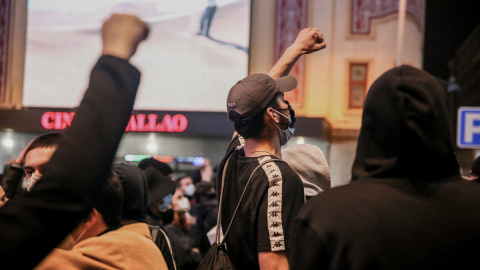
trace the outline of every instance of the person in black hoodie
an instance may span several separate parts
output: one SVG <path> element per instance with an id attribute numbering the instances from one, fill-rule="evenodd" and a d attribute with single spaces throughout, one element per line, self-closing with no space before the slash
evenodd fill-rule
<path id="1" fill-rule="evenodd" d="M 130 118 L 140 79 L 140 72 L 127 61 L 135 52 L 139 43 L 148 36 L 148 27 L 135 16 L 115 14 L 104 23 L 102 30 L 103 44 L 102 55 L 91 71 L 88 88 L 69 128 L 49 162 L 45 165 L 42 180 L 37 183 L 31 191 L 0 208 L 0 259 L 2 265 L 19 269 L 31 269 L 36 265 L 72 231 L 91 210 L 110 171 L 116 150 Z"/>
<path id="2" fill-rule="evenodd" d="M 290 262 L 291 269 L 463 269 L 466 265 L 475 270 L 480 264 L 476 256 L 479 252 L 480 229 L 480 185 L 461 179 L 459 164 L 453 150 L 447 110 L 445 88 L 434 77 L 423 71 L 409 66 L 402 66 L 389 70 L 377 79 L 371 87 L 366 98 L 356 156 L 352 170 L 352 180 L 350 184 L 329 190 L 310 200 L 296 219 L 293 235 L 293 244 Z"/>
<path id="3" fill-rule="evenodd" d="M 146 224 L 146 219 L 148 192 L 147 178 L 140 168 L 133 165 L 122 163 L 118 163 L 113 166 L 113 170 L 118 176 L 122 185 L 124 197 L 122 211 L 122 224 L 125 225 L 139 223 L 148 226 L 153 240 L 162 253 L 164 259 L 169 270 L 176 270 L 176 266 L 172 249 L 170 242 L 164 231 L 157 226 L 151 226 Z"/>
<path id="4" fill-rule="evenodd" d="M 164 226 L 172 222 L 174 218 L 174 214 L 173 207 L 171 203 L 173 194 L 176 188 L 176 183 L 166 176 L 161 172 L 153 167 L 148 167 L 143 170 L 148 182 L 148 194 L 146 223 L 152 226 L 158 226 L 163 229 Z"/>

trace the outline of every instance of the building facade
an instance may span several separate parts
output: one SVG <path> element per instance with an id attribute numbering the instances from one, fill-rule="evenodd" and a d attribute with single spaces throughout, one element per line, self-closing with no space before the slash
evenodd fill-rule
<path id="1" fill-rule="evenodd" d="M 297 114 L 306 117 L 316 117 L 326 119 L 330 128 L 327 136 L 329 144 L 328 155 L 333 185 L 341 185 L 349 180 L 360 126 L 363 102 L 369 87 L 377 77 L 387 70 L 396 66 L 397 52 L 398 10 L 399 0 L 373 1 L 348 0 L 297 1 L 280 0 L 276 1 L 253 1 L 252 42 L 250 58 L 250 71 L 254 73 L 267 71 L 275 60 L 275 49 L 285 43 L 289 44 L 294 40 L 284 41 L 281 36 L 275 34 L 281 31 L 284 24 L 296 26 L 291 35 L 293 39 L 301 28 L 308 27 L 318 28 L 324 35 L 328 47 L 321 52 L 309 55 L 297 64 L 302 65 L 294 75 L 302 82 L 300 92 L 294 100 L 301 100 L 295 104 Z M 422 68 L 424 27 L 425 0 L 408 0 L 407 4 L 400 63 Z M 299 17 L 305 14 L 302 21 Z"/>
<path id="2" fill-rule="evenodd" d="M 286 98 L 292 103 L 299 118 L 295 136 L 291 143 L 311 143 L 317 145 L 325 152 L 331 169 L 332 185 L 340 185 L 349 181 L 360 126 L 363 103 L 369 87 L 377 77 L 397 64 L 398 44 L 397 40 L 399 0 L 251 0 L 251 13 L 249 61 L 249 74 L 267 72 L 283 52 L 295 39 L 298 32 L 305 27 L 318 28 L 324 35 L 328 47 L 320 52 L 302 58 L 291 72 L 299 81 L 299 88 Z M 26 15 L 27 0 L 14 1 L 0 0 L 0 11 L 2 15 L 0 26 L 4 38 L 0 50 L 3 63 L 6 68 L 2 69 L 0 105 L 4 110 L 0 112 L 0 128 L 4 130 L 0 135 L 4 139 L 16 131 L 23 131 L 26 141 L 40 133 L 48 131 L 55 127 L 57 119 L 59 127 L 68 126 L 65 122 L 72 110 L 25 110 L 22 106 L 22 91 L 24 62 Z M 134 112 L 134 121 L 142 123 L 143 130 L 136 130 L 126 136 L 117 156 L 121 157 L 127 154 L 156 154 L 153 147 L 148 151 L 136 145 L 141 141 L 161 142 L 171 148 L 168 152 L 178 156 L 210 156 L 216 162 L 222 155 L 223 144 L 227 144 L 233 128 L 222 113 L 168 112 L 162 111 L 140 112 Z M 418 67 L 422 66 L 422 56 L 424 26 L 425 0 L 407 0 L 401 52 L 401 63 Z M 187 117 L 188 126 L 181 132 L 166 132 L 162 130 L 148 130 L 149 116 L 156 119 L 156 124 L 162 124 L 167 113 L 170 117 L 180 114 Z M 24 123 L 23 128 L 17 125 L 23 119 L 35 117 L 36 129 Z M 20 149 L 13 147 L 10 154 L 1 154 L 3 163 Z M 174 121 L 181 130 L 183 117 L 179 116 Z M 41 125 L 43 116 L 48 127 Z M 209 128 L 204 127 L 213 122 L 217 124 Z M 58 121 L 55 111 L 62 115 Z M 191 146 L 186 142 L 194 142 Z"/>

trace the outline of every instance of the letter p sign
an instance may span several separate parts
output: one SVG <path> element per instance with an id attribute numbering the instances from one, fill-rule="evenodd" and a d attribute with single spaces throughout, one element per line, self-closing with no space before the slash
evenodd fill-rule
<path id="1" fill-rule="evenodd" d="M 458 111 L 457 136 L 457 145 L 461 148 L 480 148 L 480 107 L 460 107 Z"/>

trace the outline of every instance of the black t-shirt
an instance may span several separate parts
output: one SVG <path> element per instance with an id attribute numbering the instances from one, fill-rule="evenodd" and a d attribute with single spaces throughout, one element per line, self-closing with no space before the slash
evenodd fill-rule
<path id="1" fill-rule="evenodd" d="M 290 246 L 290 237 L 294 219 L 305 202 L 303 186 L 299 177 L 285 162 L 268 162 L 256 171 L 250 182 L 240 207 L 226 239 L 227 249 L 232 260 L 238 269 L 259 269 L 258 253 L 266 251 L 281 251 L 288 250 Z M 222 209 L 222 229 L 225 234 L 240 197 L 253 170 L 262 162 L 277 157 L 270 155 L 258 157 L 246 157 L 237 137 L 230 144 L 227 154 L 218 167 L 217 176 L 217 190 L 220 199 L 222 173 L 229 153 L 233 152 L 227 167 Z"/>

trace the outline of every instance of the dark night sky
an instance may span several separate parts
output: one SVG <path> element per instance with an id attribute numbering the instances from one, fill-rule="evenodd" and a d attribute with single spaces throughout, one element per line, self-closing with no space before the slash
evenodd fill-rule
<path id="1" fill-rule="evenodd" d="M 479 12 L 480 0 L 426 0 L 426 10 L 425 33 L 423 68 L 434 76 L 447 80 L 449 76 L 448 61 L 453 58 L 457 49 L 480 22 L 480 14 Z"/>

